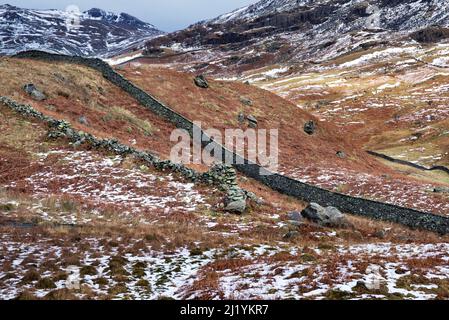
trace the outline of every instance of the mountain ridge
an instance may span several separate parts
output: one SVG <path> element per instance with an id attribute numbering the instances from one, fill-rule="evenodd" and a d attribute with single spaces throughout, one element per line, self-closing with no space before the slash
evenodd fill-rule
<path id="1" fill-rule="evenodd" d="M 69 8 L 65 11 L 54 9 L 27 9 L 5 4 L 0 6 L 0 38 L 2 42 L 0 49 L 0 54 L 11 55 L 21 51 L 39 48 L 50 52 L 84 56 L 99 56 L 106 57 L 116 55 L 133 48 L 152 38 L 163 34 L 163 32 L 155 28 L 155 26 L 125 13 L 118 14 L 95 8 L 82 12 L 77 11 L 77 7 Z"/>
<path id="2" fill-rule="evenodd" d="M 229 73 L 229 67 L 243 66 L 244 70 L 287 61 L 297 63 L 329 60 L 347 53 L 395 42 L 407 43 L 445 40 L 449 35 L 447 31 L 449 12 L 449 1 L 424 0 L 402 0 L 394 1 L 376 0 L 366 1 L 358 0 L 320 1 L 298 0 L 261 0 L 255 4 L 241 8 L 213 19 L 197 23 L 183 30 L 162 36 L 147 43 L 147 48 L 164 47 L 179 51 L 188 51 L 193 48 L 205 50 L 204 54 L 196 54 L 193 60 L 202 65 L 215 65 L 221 63 Z M 214 67 L 198 70 L 200 72 L 214 72 Z M 233 73 L 241 72 L 239 67 Z"/>

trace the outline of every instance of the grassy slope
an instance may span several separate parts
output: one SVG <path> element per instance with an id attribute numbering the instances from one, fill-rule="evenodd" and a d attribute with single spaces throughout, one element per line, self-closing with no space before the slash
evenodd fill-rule
<path id="1" fill-rule="evenodd" d="M 358 118 L 358 110 L 352 118 L 351 108 L 361 109 L 360 105 L 354 106 L 358 101 L 344 105 L 344 112 L 325 114 L 331 108 L 339 110 L 343 105 L 326 103 L 318 110 L 311 108 L 307 112 L 284 99 L 267 91 L 239 82 L 210 80 L 210 89 L 203 89 L 196 87 L 193 81 L 193 74 L 179 72 L 151 65 L 130 63 L 124 67 L 120 67 L 118 71 L 148 92 L 152 94 L 189 119 L 201 121 L 205 128 L 211 127 L 223 130 L 230 127 L 247 128 L 247 123 L 240 125 L 237 120 L 239 113 L 256 116 L 259 121 L 259 128 L 279 128 L 280 146 L 280 172 L 296 178 L 332 190 L 442 214 L 449 213 L 449 203 L 447 197 L 431 193 L 432 186 L 449 183 L 445 180 L 422 179 L 408 170 L 398 170 L 366 154 L 363 148 L 373 133 L 383 131 L 383 124 L 390 113 L 394 113 L 393 107 L 387 112 L 377 109 L 367 110 L 362 119 Z M 336 70 L 309 75 L 299 75 L 299 80 L 279 80 L 267 88 L 279 93 L 274 87 L 278 86 L 290 92 L 290 81 L 294 84 L 314 84 L 328 87 L 319 87 L 313 94 L 321 93 L 334 90 L 329 87 L 332 81 L 336 81 L 336 89 L 340 98 L 349 92 L 338 92 L 341 79 L 335 75 Z M 324 120 L 319 122 L 319 128 L 316 134 L 311 137 L 303 132 L 304 123 L 311 119 L 318 121 L 309 111 L 315 114 Z M 365 83 L 354 73 L 353 77 L 348 77 L 355 87 L 368 86 L 373 80 L 380 86 L 381 80 L 372 75 Z M 337 151 L 344 151 L 347 156 L 342 159 L 336 156 Z M 252 104 L 248 106 L 242 103 L 242 98 L 251 100 Z M 370 127 L 363 124 L 348 124 L 361 121 L 370 123 Z M 307 103 L 312 104 L 315 98 L 306 96 Z M 303 99 L 294 102 L 304 104 Z M 283 88 L 288 82 L 288 89 Z"/>
<path id="2" fill-rule="evenodd" d="M 355 288 L 343 293 L 335 288 L 346 285 L 350 287 L 363 278 L 369 263 L 385 264 L 396 261 L 395 270 L 411 270 L 417 274 L 442 274 L 439 267 L 446 264 L 444 259 L 446 239 L 429 233 L 413 231 L 393 225 L 357 218 L 349 218 L 356 228 L 348 230 L 329 230 L 306 224 L 298 228 L 286 224 L 286 212 L 304 208 L 303 203 L 278 194 L 251 180 L 240 176 L 240 184 L 264 199 L 267 204 L 252 207 L 248 215 L 240 216 L 224 214 L 214 207 L 220 199 L 220 194 L 202 186 L 193 187 L 195 194 L 191 194 L 185 182 L 169 175 L 146 168 L 130 159 L 119 159 L 113 155 L 69 147 L 64 140 L 50 141 L 46 139 L 47 128 L 38 123 L 22 119 L 0 105 L 0 237 L 0 295 L 4 298 L 86 299 L 139 298 L 154 299 L 162 296 L 196 298 L 318 298 L 367 297 L 375 293 Z M 136 104 L 89 70 L 69 65 L 50 65 L 34 62 L 29 67 L 31 76 L 11 77 L 12 81 L 2 80 L 2 93 L 23 102 L 31 102 L 36 108 L 49 114 L 70 120 L 81 129 L 103 136 L 120 137 L 126 142 L 132 137 L 142 138 L 141 146 L 162 152 L 157 134 L 144 139 L 141 135 L 132 136 L 126 128 L 135 124 L 137 116 L 125 118 L 112 132 L 108 127 L 103 131 L 102 121 L 93 122 L 97 115 L 117 114 L 112 107 L 117 105 L 124 109 L 142 112 L 129 107 Z M 408 279 L 405 273 L 403 282 L 388 278 L 398 291 L 405 288 L 416 295 L 426 294 L 443 299 L 448 294 L 446 282 L 426 277 Z M 45 90 L 55 108 L 50 110 L 43 104 L 33 102 L 21 93 L 20 86 L 31 81 Z M 51 76 L 59 70 L 65 77 L 74 76 L 70 98 L 76 101 L 71 105 L 57 97 L 56 90 L 68 88 Z M 78 290 L 63 289 L 70 265 L 81 267 L 82 287 Z M 89 78 L 113 96 L 110 100 L 104 100 L 93 90 L 75 84 Z M 364 249 L 368 245 L 383 251 L 384 243 L 395 246 L 387 256 Z M 436 288 L 415 292 L 409 285 L 416 283 L 435 284 Z M 88 114 L 92 127 L 76 124 L 77 117 Z M 406 298 L 406 294 L 389 292 L 384 289 L 380 293 L 383 297 Z M 282 237 L 289 230 L 300 231 L 296 238 L 287 240 Z M 143 112 L 143 116 L 155 127 L 158 120 Z M 8 66 L 23 67 L 22 62 L 1 61 Z M 175 199 L 160 208 L 154 205 L 170 197 Z M 420 255 L 422 243 L 433 245 L 425 247 L 432 253 Z M 142 206 L 131 198 L 154 201 Z M 98 108 L 99 100 L 110 109 Z M 196 196 L 200 196 L 205 202 L 196 204 Z M 345 272 L 349 264 L 355 267 Z M 411 250 L 416 254 L 402 254 Z M 73 226 L 60 226 L 68 222 Z"/>

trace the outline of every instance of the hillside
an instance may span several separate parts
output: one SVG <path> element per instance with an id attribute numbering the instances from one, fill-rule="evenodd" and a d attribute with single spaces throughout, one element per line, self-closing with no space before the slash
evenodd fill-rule
<path id="1" fill-rule="evenodd" d="M 4 98 L 0 104 L 0 236 L 0 298 L 5 299 L 257 299 L 372 299 L 447 299 L 447 237 L 371 220 L 347 216 L 350 227 L 323 227 L 306 221 L 293 224 L 291 212 L 301 210 L 308 204 L 279 194 L 244 176 L 236 177 L 239 186 L 255 193 L 261 201 L 253 201 L 245 215 L 228 214 L 220 207 L 224 194 L 217 186 L 190 181 L 177 172 L 159 168 L 116 149 L 103 149 L 87 143 L 75 144 L 66 136 L 58 134 L 59 127 L 49 127 L 35 111 L 41 111 L 45 116 L 70 122 L 64 125 L 104 139 L 116 139 L 124 145 L 165 156 L 168 150 L 167 135 L 173 127 L 144 108 L 127 94 L 111 84 L 96 71 L 79 65 L 7 58 L 1 58 L 0 67 L 5 76 L 0 84 L 0 95 L 17 101 L 19 106 Z M 275 121 L 265 115 L 270 105 L 280 105 L 292 113 L 285 116 L 310 117 L 308 113 L 269 92 L 239 83 L 209 81 L 211 90 L 199 91 L 194 87 L 192 75 L 143 66 L 138 69 L 118 70 L 158 95 L 164 93 L 165 102 L 186 115 L 198 115 L 205 123 L 220 126 L 220 109 L 212 108 L 206 113 L 197 111 L 205 102 L 216 103 L 224 99 L 230 114 L 240 107 L 242 95 L 252 100 L 251 113 L 259 110 L 262 123 Z M 48 97 L 42 101 L 31 99 L 21 88 L 31 82 Z M 336 127 L 329 125 L 319 130 L 316 139 L 331 137 Z M 381 286 L 377 289 L 371 288 L 373 272 L 379 274 Z M 67 288 L 66 280 L 81 279 L 80 288 Z M 343 138 L 331 141 L 350 146 Z M 17 73 L 26 65 L 29 74 Z M 309 153 L 316 155 L 318 151 L 310 147 Z M 279 114 L 276 121 L 287 121 Z M 302 131 L 298 130 L 296 138 L 302 137 Z M 105 146 L 117 145 L 108 140 Z M 157 80 L 158 86 L 150 86 Z"/>
<path id="2" fill-rule="evenodd" d="M 223 130 L 228 126 L 243 128 L 248 126 L 246 122 L 238 124 L 238 113 L 256 116 L 259 128 L 279 128 L 279 158 L 280 172 L 292 177 L 327 189 L 352 195 L 378 200 L 440 214 L 449 214 L 449 203 L 446 195 L 432 192 L 435 187 L 448 185 L 449 181 L 444 173 L 438 180 L 431 174 L 403 166 L 390 167 L 365 152 L 363 138 L 357 131 L 348 130 L 348 126 L 336 121 L 320 121 L 314 116 L 296 105 L 268 92 L 247 84 L 229 81 L 210 81 L 210 88 L 205 90 L 195 86 L 193 82 L 193 74 L 187 74 L 139 63 L 130 63 L 118 70 L 148 92 L 163 100 L 175 110 L 190 119 L 201 121 L 205 128 L 211 127 Z M 313 119 L 317 124 L 316 134 L 310 135 L 304 132 L 304 123 Z M 250 106 L 241 102 L 250 99 Z M 187 93 L 182 95 L 181 89 Z M 311 107 L 310 112 L 316 112 Z"/>
<path id="3" fill-rule="evenodd" d="M 112 56 L 131 49 L 142 44 L 146 41 L 164 33 L 153 26 L 125 13 L 117 14 L 94 8 L 82 13 L 77 11 L 44 10 L 25 9 L 5 4 L 0 6 L 0 55 L 11 55 L 23 51 L 37 48 L 51 52 L 85 56 Z"/>
<path id="4" fill-rule="evenodd" d="M 211 72 L 222 75 L 227 74 L 235 75 L 243 71 L 279 63 L 311 63 L 320 62 L 335 58 L 341 55 L 387 44 L 417 42 L 423 43 L 447 39 L 448 1 L 433 0 L 429 1 L 415 0 L 393 1 L 374 0 L 368 1 L 354 0 L 328 1 L 262 0 L 253 5 L 230 13 L 214 19 L 195 24 L 183 30 L 149 41 L 147 45 L 148 49 L 168 48 L 177 52 L 185 52 L 184 56 L 178 57 L 177 62 L 184 63 L 184 67 L 203 72 Z"/>
<path id="5" fill-rule="evenodd" d="M 447 5 L 445 1 L 315 1 L 263 0 L 255 4 L 150 41 L 142 56 L 122 65 L 125 75 L 160 98 L 169 100 L 176 110 L 191 118 L 195 117 L 221 128 L 225 121 L 236 121 L 240 112 L 245 109 L 256 115 L 264 127 L 281 127 L 281 172 L 289 176 L 330 190 L 444 214 L 449 212 L 447 192 L 433 192 L 446 189 L 449 182 L 448 170 L 449 142 L 447 133 L 446 80 L 448 71 L 447 56 Z M 145 71 L 156 66 L 173 69 L 217 79 L 219 84 L 240 82 L 243 89 L 247 83 L 279 95 L 291 103 L 267 104 L 263 101 L 244 109 L 234 100 L 214 102 L 215 112 L 195 113 L 205 108 L 195 101 L 198 107 L 187 111 L 179 95 L 172 95 L 175 89 L 153 78 L 156 73 Z M 322 130 L 312 137 L 305 135 L 302 129 L 307 119 L 314 119 Z M 207 104 L 204 90 L 195 89 L 195 95 L 203 96 L 201 101 Z M 367 155 L 369 150 L 381 156 Z M 186 80 L 177 87 L 185 87 Z M 135 68 L 135 74 L 126 70 Z M 209 93 L 215 93 L 213 85 Z"/>

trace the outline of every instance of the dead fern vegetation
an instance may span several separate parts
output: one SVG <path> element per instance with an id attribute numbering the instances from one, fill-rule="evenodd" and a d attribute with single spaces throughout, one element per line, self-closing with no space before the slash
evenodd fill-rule
<path id="1" fill-rule="evenodd" d="M 0 263 L 0 299 L 165 299 L 170 298 L 233 299 L 393 298 L 406 299 L 424 297 L 432 299 L 448 298 L 447 283 L 441 279 L 447 260 L 447 238 L 435 234 L 407 229 L 397 225 L 355 217 L 348 217 L 355 227 L 347 229 L 330 229 L 307 223 L 297 227 L 288 222 L 287 212 L 303 210 L 307 204 L 272 191 L 254 180 L 239 175 L 238 180 L 241 187 L 256 194 L 263 202 L 251 205 L 247 213 L 240 216 L 226 213 L 218 206 L 223 200 L 223 193 L 208 186 L 194 185 L 173 174 L 144 166 L 133 159 L 70 145 L 65 139 L 51 140 L 47 138 L 48 129 L 41 123 L 23 118 L 0 104 Z M 116 138 L 135 147 L 167 155 L 170 146 L 166 136 L 173 127 L 140 107 L 138 103 L 109 84 L 93 71 L 78 66 L 1 58 L 0 70 L 11 76 L 0 78 L 0 94 L 31 105 L 45 114 L 70 121 L 77 129 L 102 137 Z M 366 281 L 367 271 L 372 264 L 378 265 L 385 281 L 398 290 L 390 292 L 359 290 L 358 281 Z M 45 102 L 34 102 L 20 90 L 28 81 L 42 88 L 49 97 Z M 217 83 L 224 105 L 228 102 L 226 94 L 236 96 L 241 86 Z M 79 286 L 75 288 L 66 287 L 74 267 Z M 240 95 L 249 97 L 259 104 L 255 92 L 243 91 Z M 167 70 L 164 81 L 171 82 L 176 75 Z M 397 278 L 391 278 L 392 270 L 403 275 Z M 26 67 L 29 72 L 18 75 L 17 71 Z M 285 238 L 287 232 L 295 232 L 295 237 Z M 82 115 L 87 121 L 79 121 Z"/>

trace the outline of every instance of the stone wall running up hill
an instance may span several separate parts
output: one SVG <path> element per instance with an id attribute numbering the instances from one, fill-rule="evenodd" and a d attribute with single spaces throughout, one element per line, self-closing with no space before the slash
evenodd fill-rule
<path id="1" fill-rule="evenodd" d="M 251 162 L 228 150 L 210 139 L 203 132 L 203 145 L 213 144 L 221 149 L 223 158 L 233 158 L 235 163 L 244 163 L 235 165 L 236 169 L 248 176 L 267 185 L 274 190 L 300 199 L 309 202 L 315 202 L 325 206 L 333 206 L 345 212 L 375 219 L 397 223 L 416 229 L 422 229 L 444 234 L 449 233 L 449 218 L 398 206 L 346 195 L 319 188 L 279 174 L 271 174 L 257 164 Z M 99 59 L 95 59 L 51 54 L 38 51 L 26 51 L 15 56 L 19 58 L 38 59 L 47 61 L 75 63 L 87 66 L 101 72 L 105 78 L 122 89 L 136 99 L 144 106 L 162 117 L 174 123 L 177 127 L 182 128 L 192 133 L 194 125 L 192 122 L 159 101 L 132 83 L 116 72 L 106 63 Z"/>

